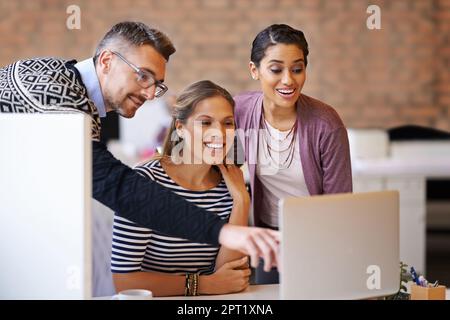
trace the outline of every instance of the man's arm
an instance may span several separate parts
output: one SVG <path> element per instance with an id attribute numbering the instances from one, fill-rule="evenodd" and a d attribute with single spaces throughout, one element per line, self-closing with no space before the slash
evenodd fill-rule
<path id="1" fill-rule="evenodd" d="M 210 214 L 160 185 L 142 176 L 118 160 L 108 151 L 103 143 L 93 141 L 93 197 L 116 212 L 122 217 L 132 221 L 139 225 L 150 229 L 154 229 L 169 235 L 188 239 L 197 242 L 218 245 L 219 234 L 225 222 L 215 215 Z"/>
<path id="2" fill-rule="evenodd" d="M 252 257 L 252 266 L 256 268 L 259 256 L 265 260 L 265 270 L 267 271 L 278 262 L 279 238 L 279 233 L 273 230 L 253 227 L 246 227 L 228 224 L 217 216 L 210 214 L 160 185 L 145 178 L 118 160 L 108 151 L 103 143 L 94 141 L 92 146 L 93 156 L 93 197 L 125 218 L 147 228 L 157 230 L 162 233 L 187 239 L 196 242 L 216 245 L 220 244 L 230 249 L 239 251 Z"/>

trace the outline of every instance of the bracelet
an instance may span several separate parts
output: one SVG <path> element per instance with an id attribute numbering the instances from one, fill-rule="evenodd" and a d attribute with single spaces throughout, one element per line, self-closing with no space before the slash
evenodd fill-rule
<path id="1" fill-rule="evenodd" d="M 189 275 L 187 272 L 185 275 L 185 296 L 189 296 L 190 290 L 190 286 Z"/>
<path id="2" fill-rule="evenodd" d="M 186 273 L 185 276 L 185 296 L 197 296 L 198 294 L 198 274 L 194 274 Z"/>
<path id="3" fill-rule="evenodd" d="M 193 294 L 191 295 L 196 296 L 198 295 L 198 274 L 196 274 L 198 273 L 194 274 L 193 281 L 194 279 Z"/>

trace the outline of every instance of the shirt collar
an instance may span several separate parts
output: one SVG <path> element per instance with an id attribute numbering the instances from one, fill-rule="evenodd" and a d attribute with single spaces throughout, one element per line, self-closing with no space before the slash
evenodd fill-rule
<path id="1" fill-rule="evenodd" d="M 91 99 L 95 105 L 99 113 L 100 117 L 106 117 L 106 110 L 104 101 L 99 81 L 96 72 L 94 63 L 92 58 L 90 58 L 79 62 L 74 65 L 80 73 L 83 82 L 86 88 L 89 99 Z"/>

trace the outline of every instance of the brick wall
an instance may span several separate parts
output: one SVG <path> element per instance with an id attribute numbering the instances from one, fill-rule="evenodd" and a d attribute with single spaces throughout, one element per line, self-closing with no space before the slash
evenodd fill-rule
<path id="1" fill-rule="evenodd" d="M 436 62 L 435 68 L 436 72 L 434 79 L 435 104 L 438 111 L 438 116 L 435 123 L 436 127 L 449 130 L 450 126 L 450 0 L 439 0 L 436 4 L 436 8 L 434 18 L 436 26 L 435 27 L 437 39 L 435 52 Z"/>
<path id="2" fill-rule="evenodd" d="M 348 127 L 379 127 L 386 128 L 402 124 L 417 124 L 450 130 L 450 0 L 375 0 L 371 1 L 359 0 L 229 0 L 110 0 L 106 1 L 70 0 L 0 0 L 0 66 L 21 58 L 48 55 L 80 59 L 91 55 L 97 42 L 112 24 L 125 19 L 141 20 L 160 29 L 169 35 L 177 47 L 177 52 L 170 61 L 166 80 L 174 94 L 190 83 L 200 79 L 210 79 L 223 85 L 233 93 L 258 88 L 258 83 L 251 80 L 247 69 L 251 43 L 258 31 L 272 23 L 287 23 L 304 31 L 310 44 L 310 52 L 307 83 L 303 91 L 336 107 Z M 369 4 L 377 4 L 381 7 L 382 30 L 367 30 L 366 25 L 366 9 Z M 66 9 L 71 3 L 81 7 L 81 30 L 67 30 L 66 25 Z"/>

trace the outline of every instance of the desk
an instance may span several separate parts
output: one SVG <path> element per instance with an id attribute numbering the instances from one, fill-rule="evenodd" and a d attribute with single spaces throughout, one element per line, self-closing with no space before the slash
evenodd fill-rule
<path id="1" fill-rule="evenodd" d="M 168 300 L 279 300 L 279 284 L 272 284 L 270 285 L 250 285 L 245 291 L 238 293 L 233 294 L 217 295 L 213 295 L 191 296 L 187 297 L 183 296 L 165 297 L 155 298 L 153 299 Z"/>
<path id="2" fill-rule="evenodd" d="M 180 296 L 166 297 L 156 297 L 152 300 L 279 300 L 279 284 L 272 284 L 270 285 L 252 285 L 247 289 L 243 292 L 233 294 L 219 295 L 207 295 L 191 297 Z M 98 297 L 94 300 L 110 300 L 112 297 Z M 450 301 L 450 289 L 446 289 L 446 299 Z"/>
<path id="3" fill-rule="evenodd" d="M 153 301 L 154 300 L 279 300 L 279 284 L 272 284 L 270 285 L 250 285 L 245 291 L 238 293 L 233 294 L 217 295 L 186 296 L 159 297 L 154 297 Z M 94 297 L 93 300 L 109 300 L 113 297 L 109 296 L 102 297 Z"/>

